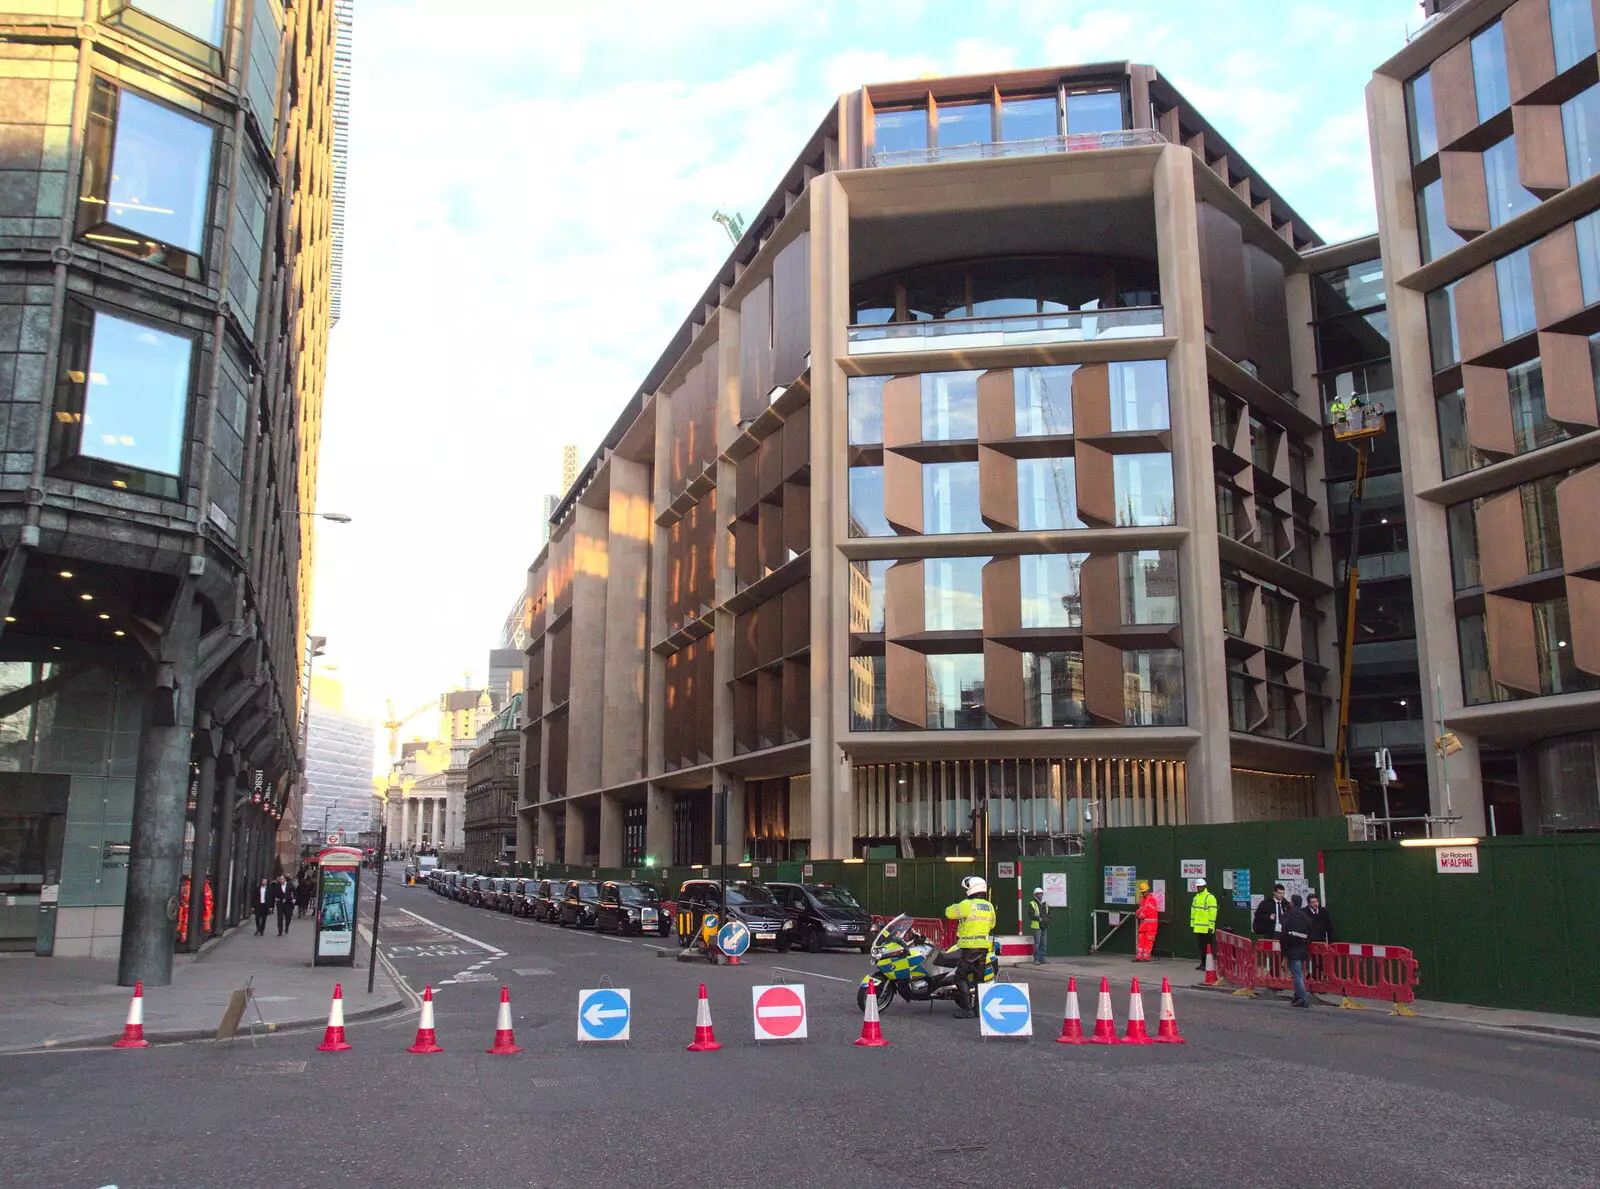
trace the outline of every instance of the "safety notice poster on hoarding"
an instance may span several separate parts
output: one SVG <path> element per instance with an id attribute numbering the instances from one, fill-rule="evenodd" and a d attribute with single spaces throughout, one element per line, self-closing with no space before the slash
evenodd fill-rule
<path id="1" fill-rule="evenodd" d="M 1103 880 L 1104 902 L 1108 904 L 1136 904 L 1136 889 L 1137 871 L 1134 866 L 1114 866 L 1108 865 L 1103 868 Z"/>

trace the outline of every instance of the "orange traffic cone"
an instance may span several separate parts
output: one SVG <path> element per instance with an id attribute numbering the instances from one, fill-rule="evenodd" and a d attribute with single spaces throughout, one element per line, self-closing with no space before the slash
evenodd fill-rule
<path id="1" fill-rule="evenodd" d="M 715 1038 L 705 983 L 699 985 L 694 1041 L 687 1047 L 687 1051 L 696 1052 L 720 1050 L 721 1046 Z"/>
<path id="2" fill-rule="evenodd" d="M 148 1047 L 148 1043 L 144 1037 L 143 1026 L 143 1000 L 142 981 L 138 981 L 135 987 L 123 1033 L 121 1037 L 111 1047 L 122 1048 L 133 1048 Z"/>
<path id="3" fill-rule="evenodd" d="M 1104 1044 L 1113 1044 L 1117 1043 L 1108 979 L 1104 975 L 1098 996 L 1096 1025 L 1094 1033 L 1089 1043 Z"/>
<path id="4" fill-rule="evenodd" d="M 1132 980 L 1129 1009 L 1125 1033 L 1120 1042 L 1124 1044 L 1146 1044 L 1153 1043 L 1147 1033 L 1140 989 L 1137 977 Z"/>
<path id="5" fill-rule="evenodd" d="M 408 1052 L 416 1054 L 429 1054 L 444 1051 L 436 1042 L 432 989 L 429 984 L 425 990 L 415 1043 L 408 1048 Z"/>
<path id="6" fill-rule="evenodd" d="M 1219 979 L 1216 967 L 1215 958 L 1212 947 L 1207 945 L 1205 955 L 1205 970 L 1204 985 L 1211 986 L 1219 984 Z"/>
<path id="7" fill-rule="evenodd" d="M 882 1034 L 876 997 L 877 985 L 875 981 L 869 981 L 865 1005 L 862 1032 L 860 1037 L 853 1044 L 860 1047 L 883 1047 L 890 1044 Z"/>
<path id="8" fill-rule="evenodd" d="M 508 986 L 503 985 L 501 998 L 498 1010 L 496 1031 L 493 1046 L 486 1052 L 491 1055 L 507 1055 L 522 1052 L 521 1048 L 515 1044 L 511 1016 Z"/>
<path id="9" fill-rule="evenodd" d="M 336 983 L 323 1042 L 317 1047 L 317 1051 L 346 1051 L 354 1047 L 346 1042 L 341 984 Z"/>
<path id="10" fill-rule="evenodd" d="M 1154 1043 L 1185 1044 L 1187 1040 L 1179 1033 L 1175 1018 L 1170 982 L 1165 976 L 1162 983 L 1158 1027 L 1158 1033 L 1154 1039 Z"/>
<path id="11" fill-rule="evenodd" d="M 1088 1039 L 1083 1035 L 1075 980 L 1075 976 L 1070 975 L 1062 1031 L 1056 1042 L 1067 1044 L 1079 1044 L 1088 1043 Z"/>

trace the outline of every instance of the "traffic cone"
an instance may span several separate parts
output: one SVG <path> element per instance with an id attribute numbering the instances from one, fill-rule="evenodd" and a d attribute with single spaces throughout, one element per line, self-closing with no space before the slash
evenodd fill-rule
<path id="1" fill-rule="evenodd" d="M 429 984 L 425 988 L 420 1019 L 415 1042 L 407 1051 L 416 1054 L 429 1054 L 444 1051 L 436 1042 L 432 989 Z"/>
<path id="2" fill-rule="evenodd" d="M 498 1011 L 496 1031 L 493 1046 L 486 1052 L 491 1055 L 507 1055 L 522 1052 L 521 1048 L 515 1044 L 511 1016 L 508 986 L 503 985 L 501 998 Z"/>
<path id="3" fill-rule="evenodd" d="M 323 1042 L 317 1047 L 317 1051 L 325 1051 L 329 1052 L 350 1050 L 352 1046 L 345 1041 L 344 1017 L 341 984 L 336 983 Z"/>
<path id="4" fill-rule="evenodd" d="M 1130 1003 L 1125 1033 L 1119 1042 L 1125 1044 L 1146 1044 L 1153 1043 L 1147 1033 L 1141 994 L 1137 977 L 1132 980 Z"/>
<path id="5" fill-rule="evenodd" d="M 687 1051 L 698 1052 L 719 1050 L 722 1045 L 715 1038 L 705 983 L 699 985 L 694 1041 L 687 1047 Z"/>
<path id="6" fill-rule="evenodd" d="M 1075 976 L 1070 975 L 1062 1031 L 1056 1042 L 1067 1044 L 1079 1044 L 1088 1043 L 1088 1039 L 1083 1035 L 1075 980 Z"/>
<path id="7" fill-rule="evenodd" d="M 876 997 L 876 981 L 869 982 L 864 1012 L 863 1026 L 861 1036 L 853 1042 L 856 1047 L 883 1047 L 889 1044 L 882 1034 Z"/>
<path id="8" fill-rule="evenodd" d="M 120 1039 L 114 1042 L 112 1047 L 121 1048 L 133 1048 L 148 1047 L 148 1043 L 144 1037 L 143 1026 L 143 1000 L 142 981 L 138 981 L 135 987 L 123 1033 Z"/>
<path id="9" fill-rule="evenodd" d="M 1158 1032 L 1153 1043 L 1183 1044 L 1187 1041 L 1179 1032 L 1175 1017 L 1170 982 L 1165 976 L 1162 983 L 1158 1027 Z"/>
<path id="10" fill-rule="evenodd" d="M 1089 1043 L 1104 1044 L 1113 1044 L 1117 1043 L 1109 985 L 1107 977 L 1103 976 L 1098 996 L 1096 1025 L 1094 1033 Z"/>
<path id="11" fill-rule="evenodd" d="M 1205 972 L 1204 985 L 1211 986 L 1218 985 L 1219 981 L 1213 948 L 1208 944 L 1205 955 Z"/>

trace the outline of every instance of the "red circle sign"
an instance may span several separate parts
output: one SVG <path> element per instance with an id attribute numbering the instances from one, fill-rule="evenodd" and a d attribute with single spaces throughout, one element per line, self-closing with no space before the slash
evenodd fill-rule
<path id="1" fill-rule="evenodd" d="M 754 1009 L 757 1023 L 762 1032 L 778 1037 L 786 1037 L 797 1031 L 804 1022 L 805 1009 L 801 998 L 791 989 L 780 986 L 771 988 L 762 993 L 756 1001 Z"/>

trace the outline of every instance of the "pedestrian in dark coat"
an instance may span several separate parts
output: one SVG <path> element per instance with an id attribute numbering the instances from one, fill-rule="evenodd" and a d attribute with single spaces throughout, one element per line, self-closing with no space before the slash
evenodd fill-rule
<path id="1" fill-rule="evenodd" d="M 295 898 L 299 917 L 304 918 L 306 914 L 315 889 L 314 877 L 309 869 L 302 872 L 296 889 Z"/>
<path id="2" fill-rule="evenodd" d="M 1291 897 L 1289 906 L 1280 919 L 1282 949 L 1290 970 L 1295 995 L 1290 1006 L 1308 1008 L 1310 1004 L 1305 979 L 1305 964 L 1309 955 L 1310 935 L 1313 923 L 1311 918 L 1303 906 L 1298 893 Z"/>
<path id="3" fill-rule="evenodd" d="M 275 885 L 270 885 L 268 880 L 264 876 L 253 895 L 251 905 L 256 921 L 256 936 L 264 935 L 265 925 L 269 915 L 276 906 L 274 891 Z"/>
<path id="4" fill-rule="evenodd" d="M 288 932 L 295 910 L 295 891 L 286 874 L 282 874 L 274 886 L 277 893 L 276 904 L 278 931 L 280 936 Z"/>
<path id="5" fill-rule="evenodd" d="M 1309 939 L 1313 942 L 1332 943 L 1335 939 L 1331 917 L 1326 909 L 1322 907 L 1318 895 L 1313 893 L 1308 896 L 1306 911 L 1312 922 Z"/>

